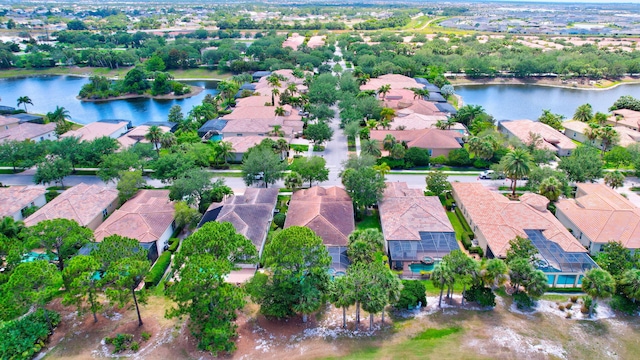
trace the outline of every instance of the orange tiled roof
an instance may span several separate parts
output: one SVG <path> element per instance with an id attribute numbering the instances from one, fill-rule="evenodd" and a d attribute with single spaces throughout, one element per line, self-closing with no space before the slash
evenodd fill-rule
<path id="1" fill-rule="evenodd" d="M 368 81 L 367 84 L 360 86 L 360 90 L 378 90 L 382 86 L 387 84 L 391 85 L 391 88 L 399 90 L 407 88 L 414 88 L 412 87 L 422 88 L 423 86 L 418 83 L 415 79 L 403 75 L 395 74 L 388 74 L 377 77 L 379 78 L 373 78 Z"/>
<path id="2" fill-rule="evenodd" d="M 419 232 L 453 232 L 454 230 L 437 196 L 425 196 L 420 189 L 409 189 L 406 182 L 387 182 L 382 201 L 379 202 L 380 217 L 385 240 L 389 241 L 400 240 L 421 240 Z"/>
<path id="3" fill-rule="evenodd" d="M 46 188 L 41 186 L 12 186 L 8 187 L 0 187 L 0 217 L 11 216 L 18 211 L 28 206 L 38 198 L 46 193 Z"/>
<path id="4" fill-rule="evenodd" d="M 462 147 L 456 139 L 462 135 L 459 132 L 451 130 L 427 129 L 420 130 L 372 130 L 370 133 L 370 138 L 382 142 L 387 134 L 393 135 L 399 143 L 400 142 L 405 141 L 409 147 L 416 147 L 428 149 L 458 149 Z"/>
<path id="5" fill-rule="evenodd" d="M 557 204 L 557 208 L 593 242 L 598 243 L 605 243 L 611 241 L 620 241 L 625 247 L 633 249 L 640 248 L 640 209 L 619 194 L 603 184 L 578 184 L 577 198 L 560 200 Z"/>
<path id="6" fill-rule="evenodd" d="M 257 145 L 267 138 L 276 141 L 281 138 L 274 137 L 256 136 L 237 136 L 233 137 L 227 137 L 223 140 L 232 144 L 235 153 L 244 153 L 248 151 L 248 149 Z"/>
<path id="7" fill-rule="evenodd" d="M 81 183 L 63 192 L 53 200 L 42 207 L 25 220 L 25 226 L 31 226 L 35 225 L 41 221 L 61 218 L 75 220 L 80 226 L 86 226 L 98 216 L 111 204 L 117 199 L 118 193 L 117 189 Z"/>
<path id="8" fill-rule="evenodd" d="M 114 234 L 135 239 L 141 242 L 146 243 L 157 241 L 170 226 L 174 220 L 175 211 L 173 202 L 169 200 L 169 190 L 140 190 L 134 197 L 129 200 L 107 218 L 94 232 L 95 238 L 97 242 L 101 242 L 104 238 Z"/>
<path id="9" fill-rule="evenodd" d="M 56 125 L 55 123 L 41 124 L 25 122 L 17 126 L 0 132 L 0 141 L 5 141 L 12 140 L 21 141 L 33 139 L 51 132 L 55 131 Z"/>
<path id="10" fill-rule="evenodd" d="M 119 129 L 128 124 L 130 122 L 124 120 L 117 122 L 94 122 L 86 125 L 81 128 L 76 130 L 72 130 L 65 133 L 60 136 L 61 138 L 70 137 L 76 137 L 84 141 L 91 141 L 101 137 L 106 136 L 111 137 L 111 135 Z"/>
<path id="11" fill-rule="evenodd" d="M 556 243 L 567 252 L 586 252 L 586 250 L 546 208 L 548 200 L 540 195 L 529 193 L 522 195 L 519 201 L 512 201 L 500 194 L 489 190 L 479 183 L 457 183 L 452 183 L 453 190 L 460 201 L 477 230 L 484 235 L 493 254 L 498 257 L 505 257 L 509 246 L 509 241 L 517 236 L 526 237 L 524 230 L 541 230 L 546 238 Z"/>
<path id="12" fill-rule="evenodd" d="M 355 230 L 355 222 L 353 214 L 353 205 L 351 199 L 345 190 L 341 188 L 335 187 L 325 188 L 316 186 L 311 188 L 295 192 L 291 199 L 285 223 L 285 228 L 293 226 L 305 226 L 311 229 L 319 236 L 323 239 L 323 243 L 328 246 L 346 246 L 349 234 Z"/>
<path id="13" fill-rule="evenodd" d="M 559 149 L 565 149 L 570 150 L 576 148 L 576 145 L 566 136 L 562 133 L 543 123 L 526 119 L 522 120 L 504 121 L 499 124 L 506 129 L 524 143 L 528 143 L 531 141 L 530 134 L 532 133 L 540 135 L 543 141 L 541 145 L 544 149 L 555 151 Z"/>

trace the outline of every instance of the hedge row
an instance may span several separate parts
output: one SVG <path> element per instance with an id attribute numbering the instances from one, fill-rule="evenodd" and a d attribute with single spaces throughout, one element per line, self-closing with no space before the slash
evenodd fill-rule
<path id="1" fill-rule="evenodd" d="M 169 239 L 169 246 L 168 251 L 172 253 L 174 253 L 177 249 L 180 243 L 180 240 L 176 238 L 173 238 Z"/>
<path id="2" fill-rule="evenodd" d="M 5 323 L 0 329 L 4 335 L 0 339 L 0 359 L 31 359 L 34 355 L 40 351 L 50 334 L 49 326 L 43 311 L 40 309 L 35 312 L 19 320 L 16 320 Z M 46 311 L 53 327 L 57 326 L 60 321 L 60 316 L 57 312 Z"/>
<path id="3" fill-rule="evenodd" d="M 171 257 L 172 253 L 170 251 L 166 251 L 159 256 L 156 262 L 147 275 L 145 279 L 145 283 L 146 287 L 152 287 L 157 285 L 161 280 L 164 274 L 169 266 L 171 261 Z"/>

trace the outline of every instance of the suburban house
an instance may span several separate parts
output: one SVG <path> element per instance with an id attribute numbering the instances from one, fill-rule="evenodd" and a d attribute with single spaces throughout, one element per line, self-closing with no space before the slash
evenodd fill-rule
<path id="1" fill-rule="evenodd" d="M 604 184 L 592 183 L 579 183 L 577 187 L 575 199 L 563 199 L 557 202 L 557 208 L 556 215 L 558 219 L 580 242 L 583 246 L 589 249 L 590 254 L 594 255 L 598 253 L 603 245 L 611 241 L 619 241 L 624 246 L 634 251 L 640 248 L 640 209 L 618 193 Z"/>
<path id="2" fill-rule="evenodd" d="M 437 128 L 438 122 L 447 120 L 447 117 L 443 115 L 426 115 L 415 113 L 403 113 L 401 110 L 393 120 L 391 128 L 395 130 L 419 130 L 433 128 Z M 454 122 L 448 130 L 453 130 L 458 132 L 462 136 L 468 135 L 467 129 L 462 123 Z"/>
<path id="3" fill-rule="evenodd" d="M 22 221 L 24 218 L 23 214 L 26 209 L 34 206 L 41 207 L 46 204 L 46 199 L 45 195 L 46 191 L 45 187 L 37 186 L 12 186 L 8 187 L 0 187 L 0 218 L 7 217 L 11 217 L 17 221 Z"/>
<path id="4" fill-rule="evenodd" d="M 203 126 L 199 128 L 197 132 L 199 137 L 200 137 L 204 140 L 213 140 L 213 141 L 222 139 L 222 131 L 226 125 L 228 121 L 219 119 L 214 119 L 206 122 Z"/>
<path id="5" fill-rule="evenodd" d="M 430 150 L 429 151 L 430 156 L 434 157 L 442 155 L 447 156 L 450 151 L 461 148 L 462 136 L 459 132 L 452 130 L 441 130 L 430 128 L 432 129 L 412 130 L 372 130 L 370 133 L 370 139 L 378 141 L 381 145 L 387 135 L 391 135 L 395 138 L 397 142 L 405 142 L 409 148 L 416 147 Z"/>
<path id="6" fill-rule="evenodd" d="M 42 207 L 24 221 L 26 226 L 32 226 L 42 221 L 60 218 L 74 220 L 80 225 L 95 230 L 104 220 L 108 216 L 116 209 L 119 203 L 118 196 L 118 189 L 81 183 L 63 192 L 51 201 Z"/>
<path id="7" fill-rule="evenodd" d="M 628 128 L 634 131 L 639 131 L 640 127 L 640 111 L 636 111 L 627 109 L 620 109 L 612 111 L 612 115 L 607 120 L 607 124 L 614 126 L 623 126 Z"/>
<path id="8" fill-rule="evenodd" d="M 453 182 L 452 193 L 457 205 L 474 233 L 478 243 L 488 258 L 506 258 L 509 242 L 518 236 L 528 238 L 539 252 L 535 266 L 547 275 L 549 285 L 555 287 L 579 287 L 585 271 L 597 266 L 589 256 L 587 250 L 547 208 L 548 199 L 538 194 L 527 193 L 514 201 L 496 192 L 491 191 L 479 183 L 465 183 Z"/>
<path id="9" fill-rule="evenodd" d="M 267 74 L 261 77 L 255 85 L 255 91 L 259 93 L 263 96 L 271 96 L 271 90 L 272 88 L 269 84 L 267 80 L 268 76 L 272 74 L 276 74 L 284 78 L 286 80 L 280 82 L 281 86 L 279 88 L 281 94 L 287 87 L 290 82 L 296 84 L 297 91 L 300 93 L 306 93 L 308 89 L 304 84 L 304 78 L 296 78 L 293 74 L 293 70 L 287 69 L 280 69 Z M 305 72 L 305 74 L 309 74 L 311 72 Z M 253 74 L 255 75 L 257 72 Z"/>
<path id="10" fill-rule="evenodd" d="M 344 189 L 337 187 L 326 188 L 315 186 L 308 189 L 300 190 L 294 193 L 291 198 L 284 227 L 299 226 L 307 227 L 314 231 L 323 241 L 333 259 L 332 266 L 332 275 L 343 275 L 348 265 L 346 256 L 348 237 L 355 229 L 355 225 L 353 204 L 349 195 Z"/>
<path id="11" fill-rule="evenodd" d="M 433 102 L 426 101 L 420 97 L 416 97 L 412 90 L 404 89 L 391 89 L 382 99 L 384 107 L 395 109 L 398 116 L 405 116 L 414 113 L 430 116 L 438 116 L 438 119 L 446 119 L 446 115 L 439 110 Z"/>
<path id="12" fill-rule="evenodd" d="M 0 115 L 0 132 L 16 127 L 20 124 L 20 120 L 18 118 L 10 116 L 4 116 Z"/>
<path id="13" fill-rule="evenodd" d="M 104 137 L 108 137 L 116 139 L 126 133 L 131 127 L 131 122 L 127 120 L 100 120 L 86 125 L 76 130 L 71 130 L 59 136 L 62 138 L 71 137 L 75 137 L 82 141 L 92 141 L 98 138 Z"/>
<path id="14" fill-rule="evenodd" d="M 6 129 L 0 132 L 0 142 L 13 140 L 18 141 L 23 141 L 27 140 L 35 142 L 38 142 L 46 140 L 56 140 L 57 136 L 55 131 L 56 127 L 55 123 L 40 124 L 34 123 L 26 122 Z"/>
<path id="15" fill-rule="evenodd" d="M 555 152 L 559 156 L 569 156 L 576 147 L 576 144 L 569 138 L 559 131 L 547 125 L 537 121 L 527 120 L 514 120 L 510 121 L 507 120 L 499 122 L 498 127 L 499 131 L 507 136 L 507 138 L 517 138 L 524 144 L 528 144 L 532 141 L 531 134 L 537 134 L 541 140 L 537 147 Z"/>
<path id="16" fill-rule="evenodd" d="M 255 246 L 258 251 L 259 257 L 261 257 L 273 217 L 279 192 L 277 188 L 246 188 L 244 195 L 235 195 L 227 196 L 219 203 L 212 203 L 209 207 L 198 225 L 198 228 L 202 227 L 205 223 L 213 221 L 231 223 L 238 233 L 248 238 Z M 257 267 L 257 264 L 240 265 L 243 269 L 231 272 L 228 282 L 244 282 L 252 277 Z"/>
<path id="17" fill-rule="evenodd" d="M 275 115 L 275 111 L 276 107 L 268 106 L 258 106 L 236 107 L 232 113 L 224 116 L 220 119 L 228 121 L 222 131 L 223 138 L 238 136 L 266 136 L 271 135 L 277 125 L 284 136 L 294 136 L 302 133 L 303 127 L 303 123 L 300 116 L 288 105 L 284 105 L 285 112 L 284 116 L 279 116 Z"/>
<path id="18" fill-rule="evenodd" d="M 270 139 L 276 141 L 281 138 L 265 136 L 252 136 L 228 137 L 223 140 L 223 141 L 231 143 L 233 150 L 231 153 L 231 158 L 228 160 L 232 162 L 238 163 L 242 162 L 243 156 L 250 148 L 255 146 L 261 143 L 265 139 Z"/>
<path id="19" fill-rule="evenodd" d="M 421 271 L 431 271 L 439 260 L 453 250 L 459 249 L 454 230 L 438 197 L 434 196 L 424 196 L 423 191 L 419 189 L 409 189 L 406 182 L 387 182 L 383 197 L 379 204 L 380 219 L 390 261 L 394 269 L 403 271 L 403 277 L 419 276 Z"/>
<path id="20" fill-rule="evenodd" d="M 136 127 L 135 127 L 117 139 L 120 144 L 121 144 L 121 148 L 125 149 L 138 143 L 147 143 L 151 142 L 144 137 L 148 132 L 151 125 L 141 125 Z M 158 125 L 162 133 L 166 133 L 171 132 L 171 128 L 167 126 L 162 125 Z M 160 146 L 160 144 L 157 145 Z"/>
<path id="21" fill-rule="evenodd" d="M 300 35 L 297 33 L 293 33 L 283 42 L 282 47 L 284 48 L 288 47 L 295 51 L 296 50 L 297 50 L 299 46 L 303 44 L 305 37 Z"/>
<path id="22" fill-rule="evenodd" d="M 360 86 L 360 90 L 373 90 L 377 91 L 381 86 L 386 85 L 390 85 L 392 89 L 405 89 L 418 88 L 423 89 L 426 84 L 421 84 L 414 79 L 403 75 L 397 74 L 386 74 L 380 76 L 376 78 L 372 78 L 364 85 Z"/>
<path id="23" fill-rule="evenodd" d="M 582 143 L 587 143 L 600 148 L 602 147 L 601 141 L 597 139 L 591 140 L 586 136 L 587 132 L 590 127 L 588 124 L 580 121 L 567 121 L 563 122 L 564 134 L 569 138 Z M 613 126 L 614 130 L 618 133 L 619 137 L 618 145 L 625 147 L 640 141 L 640 133 L 624 126 Z"/>
<path id="24" fill-rule="evenodd" d="M 169 200 L 169 190 L 140 190 L 135 196 L 126 202 L 100 225 L 94 232 L 96 242 L 100 242 L 105 238 L 111 235 L 118 235 L 138 240 L 143 247 L 148 251 L 148 258 L 153 262 L 164 251 L 169 239 L 175 230 L 174 220 L 175 216 L 174 203 Z"/>

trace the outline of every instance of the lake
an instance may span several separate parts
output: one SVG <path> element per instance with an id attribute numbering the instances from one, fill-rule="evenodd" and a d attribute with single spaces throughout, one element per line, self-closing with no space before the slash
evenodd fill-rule
<path id="1" fill-rule="evenodd" d="M 142 99 L 120 100 L 104 102 L 83 102 L 75 98 L 82 86 L 88 82 L 88 78 L 72 76 L 35 76 L 18 78 L 0 79 L 0 105 L 15 106 L 18 97 L 26 95 L 32 99 L 34 105 L 26 107 L 30 112 L 43 114 L 54 110 L 56 106 L 62 106 L 68 110 L 73 121 L 84 124 L 103 119 L 124 119 L 131 120 L 134 126 L 151 121 L 165 121 L 172 105 L 181 105 L 185 114 L 195 105 L 199 105 L 206 94 L 217 94 L 217 81 L 185 81 L 185 83 L 206 88 L 197 96 L 180 100 L 164 100 Z M 460 86 L 455 87 L 456 92 L 463 97 L 465 104 L 482 105 L 489 114 L 499 120 L 508 119 L 537 119 L 545 108 L 570 118 L 579 105 L 590 103 L 596 111 L 605 112 L 621 95 L 630 95 L 640 98 L 640 84 L 627 84 L 609 90 L 595 91 L 547 87 L 531 85 L 494 85 Z"/>
<path id="2" fill-rule="evenodd" d="M 206 88 L 200 94 L 186 99 L 176 100 L 133 99 L 102 102 L 82 102 L 76 98 L 82 86 L 89 82 L 88 78 L 73 76 L 36 76 L 18 78 L 0 79 L 0 105 L 16 107 L 17 98 L 21 96 L 29 96 L 33 102 L 34 106 L 26 105 L 29 112 L 44 114 L 53 110 L 58 106 L 63 107 L 69 111 L 71 120 L 84 124 L 103 119 L 124 119 L 132 121 L 133 126 L 152 121 L 166 121 L 170 108 L 176 104 L 182 106 L 184 115 L 195 105 L 199 105 L 204 97 L 208 94 L 217 94 L 217 81 L 183 81 L 185 83 Z"/>
<path id="3" fill-rule="evenodd" d="M 497 120 L 536 119 L 541 115 L 543 109 L 549 109 L 554 113 L 563 114 L 568 120 L 572 117 L 577 107 L 583 104 L 588 103 L 592 105 L 594 111 L 607 112 L 609 107 L 621 96 L 628 95 L 640 98 L 640 84 L 627 84 L 605 90 L 586 90 L 559 88 L 531 85 L 484 85 L 456 86 L 455 90 L 457 94 L 462 96 L 465 105 L 480 105 Z"/>

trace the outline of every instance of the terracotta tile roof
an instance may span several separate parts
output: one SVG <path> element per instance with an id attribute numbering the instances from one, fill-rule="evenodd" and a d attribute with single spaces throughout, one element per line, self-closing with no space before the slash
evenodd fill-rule
<path id="1" fill-rule="evenodd" d="M 198 227 L 209 221 L 230 222 L 238 232 L 251 240 L 258 250 L 262 248 L 268 232 L 279 192 L 277 188 L 260 189 L 256 188 L 246 188 L 244 195 L 236 195 L 227 197 L 220 203 L 215 203 L 211 204 Z"/>
<path id="2" fill-rule="evenodd" d="M 96 185 L 90 185 L 81 183 L 63 192 L 50 202 L 45 205 L 25 220 L 25 225 L 30 226 L 35 225 L 41 221 L 62 218 L 74 220 L 81 226 L 86 226 L 98 216 L 114 202 L 118 197 L 118 191 L 114 188 L 109 188 Z"/>
<path id="3" fill-rule="evenodd" d="M 629 126 L 637 129 L 640 128 L 640 112 L 632 110 L 626 109 L 619 109 L 612 112 L 614 115 L 609 121 L 618 124 L 624 124 L 625 126 Z M 623 117 L 616 122 L 615 115 L 621 115 L 619 116 Z"/>
<path id="4" fill-rule="evenodd" d="M 576 144 L 574 143 L 560 131 L 556 130 L 549 126 L 540 122 L 525 119 L 525 120 L 502 121 L 499 125 L 506 129 L 525 144 L 530 142 L 530 133 L 538 134 L 542 137 L 543 141 L 541 145 L 545 149 L 556 151 L 559 149 L 571 150 L 576 148 Z"/>
<path id="5" fill-rule="evenodd" d="M 266 106 L 244 106 L 235 108 L 232 113 L 223 116 L 221 119 L 227 120 L 250 119 L 272 119 L 276 118 L 275 112 L 276 106 Z M 285 106 L 285 116 L 279 117 L 288 120 L 301 120 L 302 116 L 298 115 L 298 111 L 294 111 L 289 107 Z"/>
<path id="6" fill-rule="evenodd" d="M 635 131 L 627 127 L 623 126 L 613 126 L 614 130 L 619 134 L 619 141 L 618 145 L 625 147 L 640 141 L 640 132 Z M 567 121 L 562 123 L 565 129 L 571 130 L 577 133 L 584 135 L 589 126 L 588 124 L 583 122 L 577 121 Z M 599 144 L 598 140 L 595 144 Z"/>
<path id="7" fill-rule="evenodd" d="M 81 140 L 86 141 L 91 141 L 98 138 L 105 136 L 111 137 L 116 131 L 124 126 L 127 126 L 129 122 L 122 120 L 124 121 L 112 122 L 103 122 L 99 121 L 88 124 L 79 129 L 69 131 L 64 134 L 60 135 L 61 138 L 70 137 L 77 137 Z"/>
<path id="8" fill-rule="evenodd" d="M 237 136 L 233 137 L 227 137 L 222 140 L 232 144 L 235 153 L 244 153 L 248 151 L 248 149 L 260 143 L 267 138 L 277 141 L 279 138 L 275 137 L 255 136 Z"/>
<path id="9" fill-rule="evenodd" d="M 18 118 L 5 116 L 0 115 L 0 127 L 5 127 L 3 126 L 14 124 L 18 124 L 20 120 Z M 0 131 L 5 130 L 2 128 L 0 128 Z"/>
<path id="10" fill-rule="evenodd" d="M 28 206 L 38 198 L 46 193 L 46 188 L 41 186 L 12 186 L 8 187 L 0 187 L 0 217 L 11 216 L 15 213 Z"/>
<path id="11" fill-rule="evenodd" d="M 382 142 L 387 134 L 391 134 L 400 142 L 405 141 L 409 147 L 416 147 L 428 149 L 457 149 L 462 147 L 456 139 L 462 136 L 459 132 L 451 130 L 427 129 L 423 129 L 421 130 L 372 130 L 370 133 L 370 138 Z"/>
<path id="12" fill-rule="evenodd" d="M 312 49 L 323 46 L 325 44 L 324 37 L 325 36 L 312 36 L 307 43 L 307 46 Z"/>
<path id="13" fill-rule="evenodd" d="M 113 213 L 96 229 L 94 233 L 96 241 L 100 242 L 106 237 L 114 234 L 135 239 L 143 243 L 156 242 L 171 225 L 174 220 L 175 211 L 173 202 L 169 200 L 169 190 L 140 190 L 134 197 L 129 200 Z"/>
<path id="14" fill-rule="evenodd" d="M 271 98 L 270 94 L 251 96 L 237 99 L 236 102 L 235 109 L 246 107 L 262 107 L 271 106 Z M 276 103 L 278 103 L 279 99 L 277 95 L 275 98 Z"/>
<path id="15" fill-rule="evenodd" d="M 123 137 L 129 137 L 142 142 L 147 142 L 149 141 L 145 139 L 145 136 L 149 130 L 151 126 L 147 125 L 141 125 L 135 127 L 131 130 L 122 136 Z M 171 131 L 171 128 L 165 126 L 159 125 L 161 126 L 157 126 L 162 130 L 162 133 L 166 133 Z"/>
<path id="16" fill-rule="evenodd" d="M 33 139 L 47 134 L 55 131 L 56 123 L 40 124 L 26 122 L 18 125 L 18 126 L 0 132 L 0 141 L 7 141 L 12 140 L 21 141 Z"/>
<path id="17" fill-rule="evenodd" d="M 346 246 L 349 234 L 355 230 L 355 224 L 353 206 L 351 199 L 344 189 L 336 187 L 324 188 L 316 186 L 311 188 L 295 192 L 291 199 L 285 223 L 285 228 L 293 226 L 304 226 L 313 230 L 316 234 L 322 238 L 325 245 L 330 246 Z"/>
<path id="18" fill-rule="evenodd" d="M 402 89 L 415 87 L 419 88 L 423 88 L 423 85 L 420 85 L 417 81 L 412 78 L 403 75 L 395 74 L 388 74 L 377 77 L 379 78 L 373 78 L 368 81 L 367 84 L 360 86 L 360 90 L 378 90 L 382 86 L 387 84 L 391 85 L 391 89 Z"/>
<path id="19" fill-rule="evenodd" d="M 436 123 L 440 120 L 445 120 L 448 118 L 444 115 L 426 115 L 415 113 L 409 114 L 398 114 L 393 120 L 391 124 L 391 128 L 396 130 L 400 127 L 404 127 L 405 130 L 418 130 L 432 128 L 436 128 Z M 465 126 L 459 123 L 455 123 L 451 128 L 451 130 L 455 130 L 459 132 L 466 132 L 467 130 Z"/>
<path id="20" fill-rule="evenodd" d="M 283 48 L 288 47 L 292 48 L 293 50 L 297 50 L 300 45 L 304 42 L 305 38 L 304 36 L 301 36 L 297 33 L 293 33 L 290 37 L 285 40 L 282 45 Z"/>
<path id="21" fill-rule="evenodd" d="M 509 246 L 509 241 L 517 236 L 526 237 L 524 230 L 541 230 L 546 238 L 556 243 L 567 252 L 586 252 L 585 248 L 567 230 L 546 208 L 548 200 L 540 195 L 528 193 L 521 196 L 519 201 L 511 201 L 501 194 L 489 190 L 479 183 L 452 183 L 453 190 L 472 222 L 485 237 L 491 250 L 496 257 L 505 257 Z"/>
<path id="22" fill-rule="evenodd" d="M 420 189 L 409 189 L 406 182 L 386 182 L 387 186 L 384 192 L 383 200 L 379 202 L 379 209 L 381 222 L 384 236 L 386 241 L 403 240 L 421 240 L 420 232 L 454 232 L 453 228 L 439 199 L 435 196 L 425 196 Z"/>
<path id="23" fill-rule="evenodd" d="M 557 208 L 593 242 L 598 243 L 605 243 L 611 241 L 619 241 L 626 247 L 632 249 L 640 249 L 640 210 L 628 200 L 605 185 L 595 184 L 577 184 L 578 189 L 576 199 L 565 199 L 558 201 Z"/>
<path id="24" fill-rule="evenodd" d="M 293 76 L 293 71 L 289 69 L 283 69 L 281 70 L 277 70 L 271 73 L 273 74 L 277 74 L 282 76 L 286 79 L 284 81 L 280 81 L 282 86 L 279 88 L 281 92 L 286 88 L 288 83 L 296 83 L 297 87 L 300 92 L 304 92 L 307 88 L 307 87 L 303 85 L 304 79 L 300 79 Z M 261 92 L 262 96 L 271 96 L 271 88 L 267 81 L 267 76 L 261 78 L 256 84 L 255 90 Z M 309 73 L 308 71 L 304 73 Z"/>

